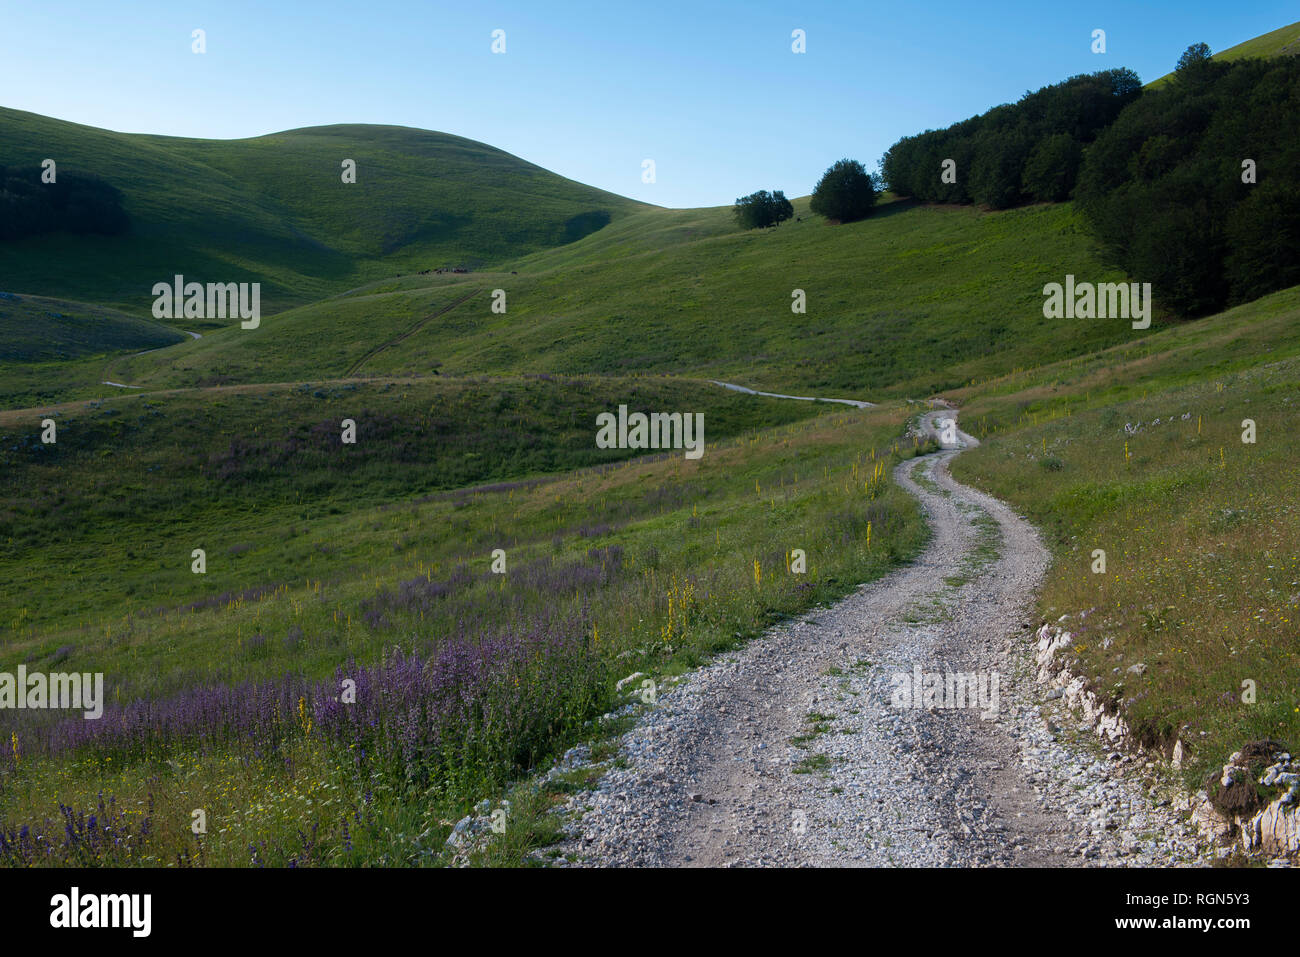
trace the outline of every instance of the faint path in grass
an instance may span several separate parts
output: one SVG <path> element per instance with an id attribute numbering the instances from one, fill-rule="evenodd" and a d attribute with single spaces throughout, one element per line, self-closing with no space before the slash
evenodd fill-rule
<path id="1" fill-rule="evenodd" d="M 482 287 L 476 287 L 467 293 L 423 318 L 410 328 L 397 336 L 375 347 L 364 355 L 346 371 L 345 377 L 354 377 L 362 366 L 386 349 L 396 345 L 423 329 L 428 323 L 453 310 L 466 302 L 481 291 Z"/>
<path id="2" fill-rule="evenodd" d="M 103 374 L 107 377 L 100 383 L 112 387 L 130 389 L 142 389 L 146 387 L 125 384 L 113 381 L 111 377 L 117 364 L 125 358 L 119 355 L 110 359 L 106 365 Z M 153 353 L 166 348 L 171 348 L 178 343 L 170 345 L 142 351 L 134 354 L 133 358 Z M 201 333 L 191 331 L 177 330 L 183 332 L 194 340 L 202 339 Z"/>
<path id="3" fill-rule="evenodd" d="M 874 407 L 875 403 L 857 400 L 833 398 L 825 398 L 805 396 L 796 396 L 759 391 L 738 385 L 714 380 L 708 380 L 714 384 L 724 388 L 746 394 L 772 398 L 790 399 L 800 401 L 826 402 L 850 405 L 859 408 L 867 408 Z"/>
<path id="4" fill-rule="evenodd" d="M 143 398 L 155 399 L 194 394 L 232 395 L 255 394 L 301 387 L 308 384 L 320 387 L 334 387 L 354 384 L 356 379 L 327 378 L 319 379 L 171 388 L 151 390 L 106 380 L 102 384 L 128 389 L 141 390 L 128 396 L 84 399 L 16 409 L 0 409 L 0 426 L 14 426 L 53 413 L 68 414 L 93 408 L 104 402 L 127 402 Z M 367 377 L 367 383 L 378 385 L 391 384 L 413 384 L 428 381 L 428 376 L 403 376 Z"/>

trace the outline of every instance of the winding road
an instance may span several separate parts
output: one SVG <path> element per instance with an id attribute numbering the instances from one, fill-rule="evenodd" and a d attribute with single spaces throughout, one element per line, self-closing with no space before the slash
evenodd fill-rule
<path id="1" fill-rule="evenodd" d="M 933 531 L 923 555 L 828 608 L 817 608 L 691 674 L 657 697 L 620 741 L 619 761 L 609 763 L 594 791 L 578 794 L 561 812 L 569 838 L 561 848 L 568 862 L 592 866 L 973 866 L 1172 863 L 1197 858 L 1176 817 L 1158 807 L 1109 760 L 1060 742 L 1042 712 L 1041 693 L 1023 662 L 1033 631 L 1033 599 L 1049 560 L 1035 529 L 1001 502 L 956 482 L 948 473 L 949 460 L 978 441 L 955 428 L 954 412 L 940 409 L 922 416 L 922 430 L 954 440 L 937 453 L 903 462 L 893 473 L 896 481 L 919 500 Z M 902 675 L 960 672 L 985 676 L 983 707 L 900 707 L 894 696 Z"/>

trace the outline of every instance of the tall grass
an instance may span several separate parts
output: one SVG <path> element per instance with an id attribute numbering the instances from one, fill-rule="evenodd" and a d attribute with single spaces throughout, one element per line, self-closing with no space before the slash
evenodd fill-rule
<path id="1" fill-rule="evenodd" d="M 1216 373 L 1235 350 L 1184 349 L 1174 336 L 1153 338 L 1138 357 L 1077 376 L 1058 368 L 1053 383 L 1026 392 L 975 390 L 964 414 L 964 427 L 986 427 L 986 444 L 954 462 L 954 474 L 1012 502 L 1045 529 L 1056 556 L 1040 601 L 1045 618 L 1069 615 L 1066 626 L 1077 638 L 1070 655 L 1095 691 L 1128 717 L 1141 739 L 1169 752 L 1178 739 L 1188 748 L 1187 781 L 1194 786 L 1250 739 L 1300 740 L 1300 513 L 1293 497 L 1300 452 L 1292 438 L 1300 426 L 1300 359 L 1292 358 Z M 1256 442 L 1243 442 L 1245 419 L 1256 422 Z M 1227 325 L 1210 323 L 1199 337 L 1222 335 Z M 1097 563 L 1096 550 L 1105 551 L 1105 572 Z"/>
<path id="2" fill-rule="evenodd" d="M 233 864 L 435 863 L 452 822 L 470 806 L 568 746 L 590 720 L 613 705 L 616 679 L 637 670 L 656 675 L 691 666 L 811 604 L 833 599 L 918 551 L 927 533 L 914 502 L 892 486 L 871 481 L 876 463 L 923 451 L 910 441 L 893 451 L 908 410 L 894 408 L 831 413 L 720 443 L 695 462 L 674 453 L 568 473 L 543 481 L 455 491 L 322 519 L 296 535 L 336 547 L 279 585 L 180 606 L 140 600 L 122 621 L 83 628 L 37 626 L 6 649 L 30 657 L 32 666 L 107 672 L 108 712 L 98 723 L 33 710 L 1 714 L 0 851 L 10 863 Z M 793 547 L 807 551 L 808 573 L 792 574 L 786 561 Z M 490 551 L 506 550 L 506 573 L 492 572 Z M 95 827 L 68 828 L 68 815 L 95 817 Z M 195 810 L 206 813 L 207 834 L 190 829 Z"/>

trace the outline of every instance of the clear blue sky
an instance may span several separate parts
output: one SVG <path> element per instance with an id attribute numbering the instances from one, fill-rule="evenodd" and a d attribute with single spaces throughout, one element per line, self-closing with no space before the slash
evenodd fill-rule
<path id="1" fill-rule="evenodd" d="M 761 187 L 806 195 L 827 165 L 847 155 L 874 169 L 881 152 L 902 135 L 948 124 L 1073 74 L 1127 65 L 1148 81 L 1168 71 L 1188 44 L 1205 40 L 1215 52 L 1298 19 L 1295 0 L 1223 4 L 1220 0 L 978 2 L 973 0 L 673 2 L 648 0 L 478 2 L 279 0 L 190 3 L 183 0 L 0 0 L 0 105 L 116 130 L 217 138 L 245 137 L 303 126 L 347 122 L 397 124 L 446 131 L 489 143 L 574 179 L 662 206 L 720 205 Z M 642 184 L 640 166 L 645 158 L 656 160 L 657 183 Z M 191 53 L 191 30 L 206 30 L 207 54 Z M 791 31 L 806 30 L 807 53 L 791 53 Z M 1091 32 L 1106 30 L 1107 54 L 1091 53 Z M 506 54 L 491 54 L 491 32 L 506 30 Z"/>

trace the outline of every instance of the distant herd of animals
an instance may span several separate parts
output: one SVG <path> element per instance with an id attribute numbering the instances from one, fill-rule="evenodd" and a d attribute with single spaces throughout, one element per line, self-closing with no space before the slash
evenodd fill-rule
<path id="1" fill-rule="evenodd" d="M 464 267 L 440 267 L 433 270 L 424 270 L 419 272 L 419 275 L 426 275 L 432 273 L 436 274 L 451 273 L 465 274 L 472 271 Z M 511 275 L 517 275 L 517 271 L 512 271 Z"/>
<path id="2" fill-rule="evenodd" d="M 440 267 L 434 270 L 424 270 L 420 272 L 420 275 L 424 275 L 433 272 L 437 274 L 450 273 L 467 273 L 471 270 L 463 267 Z"/>

